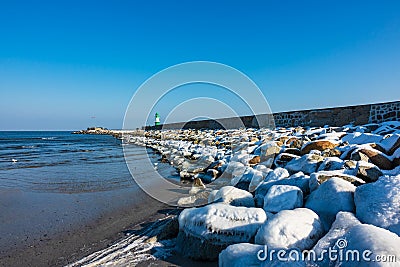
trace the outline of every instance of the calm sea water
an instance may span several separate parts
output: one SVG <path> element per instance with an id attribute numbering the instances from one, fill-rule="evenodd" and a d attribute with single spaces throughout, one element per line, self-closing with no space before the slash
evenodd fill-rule
<path id="1" fill-rule="evenodd" d="M 129 187 L 133 185 L 133 181 L 125 163 L 122 146 L 114 137 L 106 135 L 75 135 L 70 132 L 51 132 L 47 131 L 39 132 L 13 132 L 0 132 L 0 188 L 13 189 L 36 192 L 49 192 L 72 193 L 106 191 Z M 144 153 L 132 145 L 129 149 L 129 155 L 134 158 L 139 153 Z M 173 170 L 164 170 L 167 177 L 173 174 Z M 157 161 L 158 155 L 151 154 L 149 150 L 152 160 Z"/>

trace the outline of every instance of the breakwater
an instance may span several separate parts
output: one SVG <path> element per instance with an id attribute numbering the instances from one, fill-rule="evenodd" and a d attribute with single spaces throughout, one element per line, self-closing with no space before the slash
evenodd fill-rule
<path id="1" fill-rule="evenodd" d="M 243 125 L 248 128 L 260 128 L 256 119 L 261 120 L 265 123 L 272 126 L 273 120 L 276 127 L 285 127 L 308 126 L 314 127 L 323 125 L 338 126 L 342 126 L 348 124 L 360 125 L 370 123 L 379 123 L 387 121 L 393 121 L 400 120 L 400 101 L 389 102 L 329 108 L 316 109 L 281 112 L 270 114 L 265 114 L 257 115 L 257 119 L 253 116 L 242 116 L 240 119 Z M 237 127 L 239 118 L 224 118 L 216 120 L 212 119 L 176 123 L 172 123 L 156 126 L 149 126 L 145 127 L 146 130 L 165 129 L 219 129 L 223 128 L 228 129 Z"/>

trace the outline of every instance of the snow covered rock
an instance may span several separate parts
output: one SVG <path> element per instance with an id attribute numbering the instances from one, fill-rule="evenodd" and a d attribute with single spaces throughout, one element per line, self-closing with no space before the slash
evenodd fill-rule
<path id="1" fill-rule="evenodd" d="M 182 197 L 178 199 L 177 204 L 177 206 L 182 207 L 191 207 L 200 206 L 204 205 L 208 203 L 208 199 L 209 197 L 210 191 L 206 190 L 201 190 L 191 195 Z"/>
<path id="2" fill-rule="evenodd" d="M 277 155 L 274 161 L 274 164 L 278 167 L 285 167 L 287 163 L 294 159 L 296 159 L 300 158 L 300 156 L 288 153 L 279 153 L 281 154 Z"/>
<path id="3" fill-rule="evenodd" d="M 318 171 L 326 171 L 339 170 L 343 168 L 344 168 L 344 161 L 337 157 L 325 157 L 318 169 Z"/>
<path id="4" fill-rule="evenodd" d="M 365 181 L 355 176 L 346 174 L 344 172 L 340 171 L 336 170 L 338 171 L 321 171 L 314 173 L 310 174 L 309 185 L 310 191 L 314 191 L 315 190 L 323 183 L 334 177 L 337 177 L 349 182 L 356 186 L 360 185 L 365 184 Z"/>
<path id="5" fill-rule="evenodd" d="M 264 249 L 264 245 L 259 245 L 247 243 L 241 243 L 235 244 L 229 246 L 219 254 L 219 259 L 218 261 L 219 267 L 236 267 L 249 266 L 247 267 L 256 266 L 261 266 L 262 261 L 258 259 L 257 255 L 259 251 Z"/>
<path id="6" fill-rule="evenodd" d="M 265 178 L 272 170 L 268 168 L 268 173 L 267 170 L 255 172 L 255 176 L 254 174 L 250 182 L 248 189 L 249 192 L 254 192 L 259 185 Z M 262 164 L 261 166 L 263 166 Z"/>
<path id="7" fill-rule="evenodd" d="M 276 214 L 263 225 L 261 226 L 256 235 L 255 240 L 256 244 L 266 244 L 269 249 L 276 248 L 280 248 L 284 249 L 295 248 L 302 250 L 309 249 L 315 245 L 315 244 L 323 234 L 323 228 L 318 216 L 316 213 L 309 209 L 303 208 L 299 208 L 292 210 L 284 210 Z"/>
<path id="8" fill-rule="evenodd" d="M 221 188 L 220 188 L 215 195 L 214 200 L 214 202 L 220 202 L 228 204 L 233 206 L 237 206 L 254 207 L 254 204 L 253 195 L 247 191 L 233 187 L 234 186 L 225 186 Z"/>
<path id="9" fill-rule="evenodd" d="M 264 197 L 270 188 L 274 185 L 287 185 L 299 187 L 303 192 L 304 197 L 306 195 L 310 192 L 309 183 L 310 178 L 307 176 L 303 175 L 297 176 L 293 175 L 286 179 L 284 179 L 273 181 L 264 182 L 260 184 L 257 188 L 255 192 L 256 195 L 262 195 L 264 199 Z"/>
<path id="10" fill-rule="evenodd" d="M 352 255 L 347 252 L 355 251 L 359 251 L 359 261 L 355 260 L 351 260 L 351 256 L 348 258 L 342 261 L 338 258 L 335 266 L 386 266 L 399 266 L 400 258 L 400 237 L 397 235 L 387 230 L 368 224 L 359 224 L 351 228 L 343 237 L 341 247 L 343 247 L 343 255 Z M 376 256 L 389 256 L 394 255 L 394 262 L 383 262 L 375 261 Z M 363 256 L 363 252 L 368 251 L 372 252 Z"/>
<path id="11" fill-rule="evenodd" d="M 285 185 L 273 185 L 269 190 L 265 196 L 264 201 L 264 210 L 267 212 L 271 212 L 275 213 L 284 210 L 291 210 L 297 208 L 302 207 L 303 203 L 303 194 L 301 189 L 295 186 Z"/>
<path id="12" fill-rule="evenodd" d="M 264 181 L 268 182 L 271 181 L 275 181 L 279 180 L 284 179 L 290 176 L 289 172 L 286 169 L 278 167 L 279 168 L 275 168 L 272 172 L 269 172 L 267 176 L 266 176 Z"/>
<path id="13" fill-rule="evenodd" d="M 329 231 L 326 235 L 322 237 L 312 249 L 315 253 L 315 258 L 310 258 L 310 265 L 315 266 L 334 266 L 334 263 L 330 262 L 329 258 L 325 253 L 330 248 L 338 249 L 335 245 L 338 239 L 343 237 L 344 234 L 353 226 L 361 224 L 361 222 L 357 219 L 353 213 L 347 212 L 339 212 L 336 216 L 336 218 Z"/>
<path id="14" fill-rule="evenodd" d="M 245 165 L 239 162 L 231 161 L 228 165 L 225 171 L 225 173 L 226 173 L 233 176 L 239 176 L 243 175 L 243 174 L 247 168 Z"/>
<path id="15" fill-rule="evenodd" d="M 328 231 L 332 224 L 335 219 L 336 215 L 339 211 L 345 211 L 354 212 L 355 208 L 353 194 L 356 189 L 356 187 L 349 182 L 339 178 L 333 177 L 324 183 L 320 185 L 317 189 L 310 194 L 305 204 L 305 207 L 310 209 L 317 213 L 324 227 L 325 231 Z"/>
<path id="16" fill-rule="evenodd" d="M 297 261 L 293 259 L 289 259 L 286 261 L 279 259 L 277 253 L 269 254 L 268 248 L 263 245 L 259 245 L 247 243 L 241 243 L 237 244 L 231 245 L 221 252 L 219 256 L 219 267 L 240 267 L 244 266 L 249 267 L 258 267 L 262 266 L 275 267 L 284 267 L 289 265 L 295 267 L 305 267 L 306 263 L 301 260 Z"/>
<path id="17" fill-rule="evenodd" d="M 287 163 L 285 167 L 289 172 L 293 173 L 301 171 L 306 174 L 310 174 L 316 171 L 319 166 L 319 163 L 325 159 L 321 156 L 313 154 L 308 154 L 296 159 L 294 159 Z"/>
<path id="18" fill-rule="evenodd" d="M 399 133 L 395 133 L 385 137 L 384 138 L 379 144 L 383 149 L 385 149 L 387 155 L 392 155 L 396 149 L 400 147 L 400 135 Z"/>
<path id="19" fill-rule="evenodd" d="M 361 144 L 374 143 L 378 143 L 384 138 L 380 135 L 367 133 L 355 132 L 354 133 L 350 133 L 342 137 L 342 142 L 347 142 L 350 144 Z"/>
<path id="20" fill-rule="evenodd" d="M 179 216 L 179 233 L 177 239 L 177 249 L 183 256 L 195 259 L 204 260 L 214 260 L 218 258 L 219 253 L 229 245 L 237 243 L 249 242 L 253 238 L 257 231 L 267 218 L 263 209 L 257 208 L 236 207 L 220 203 L 208 205 L 200 208 L 191 208 L 183 210 Z"/>
<path id="21" fill-rule="evenodd" d="M 387 229 L 399 235 L 400 235 L 400 175 L 392 177 L 381 177 L 378 181 L 358 187 L 354 196 L 356 208 L 356 215 L 359 220 L 364 223 L 371 224 Z"/>
<path id="22" fill-rule="evenodd" d="M 258 147 L 254 152 L 255 155 L 259 155 L 262 161 L 268 160 L 270 158 L 276 157 L 274 156 L 279 153 L 281 149 L 275 142 L 271 141 L 270 141 Z"/>
<path id="23" fill-rule="evenodd" d="M 248 189 L 251 182 L 254 179 L 259 180 L 257 179 L 262 179 L 264 178 L 264 174 L 260 171 L 254 169 L 250 167 L 248 167 L 244 173 L 242 174 L 244 175 L 233 177 L 233 179 L 231 181 L 231 185 L 234 186 L 235 186 L 239 183 L 243 183 L 246 185 L 242 186 L 246 189 Z"/>

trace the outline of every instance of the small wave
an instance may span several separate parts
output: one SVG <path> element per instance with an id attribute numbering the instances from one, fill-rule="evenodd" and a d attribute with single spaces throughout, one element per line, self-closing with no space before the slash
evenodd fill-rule
<path id="1" fill-rule="evenodd" d="M 41 140 L 53 140 L 57 138 L 58 137 L 42 137 Z"/>

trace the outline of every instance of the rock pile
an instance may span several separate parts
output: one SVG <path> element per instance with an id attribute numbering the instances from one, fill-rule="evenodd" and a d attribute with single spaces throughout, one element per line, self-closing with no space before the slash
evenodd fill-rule
<path id="1" fill-rule="evenodd" d="M 179 172 L 181 178 L 195 181 L 195 188 L 190 191 L 188 197 L 180 199 L 178 206 L 202 206 L 183 210 L 179 217 L 179 234 L 177 240 L 177 250 L 185 256 L 199 260 L 219 260 L 219 266 L 267 265 L 280 265 L 279 260 L 275 257 L 260 260 L 256 255 L 264 248 L 305 251 L 312 249 L 320 257 L 326 249 L 336 247 L 344 252 L 356 249 L 372 251 L 371 257 L 384 253 L 392 255 L 400 263 L 400 122 L 393 121 L 359 126 L 348 125 L 341 127 L 301 128 L 214 130 L 180 130 L 148 131 L 141 135 L 124 136 L 126 142 L 151 147 L 161 154 L 163 160 L 173 165 Z M 318 257 L 292 261 L 291 264 L 300 266 L 355 265 L 361 262 L 349 262 Z M 346 241 L 346 246 L 340 247 L 338 241 Z M 373 262 L 372 266 L 381 266 L 379 262 Z"/>

